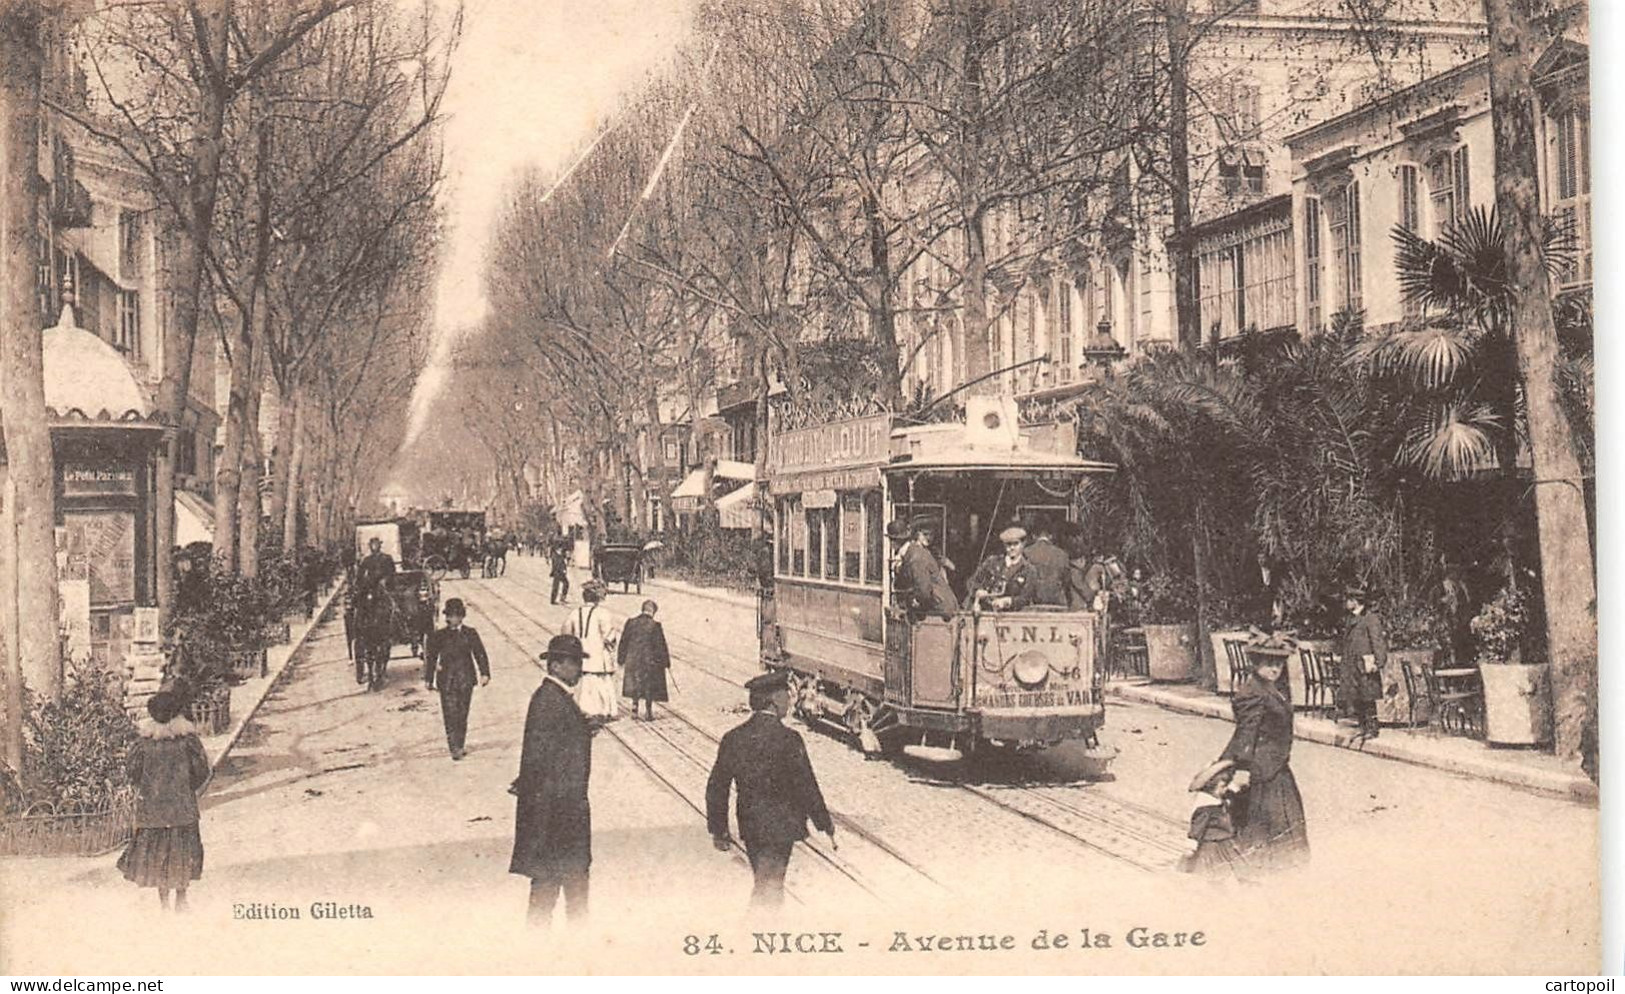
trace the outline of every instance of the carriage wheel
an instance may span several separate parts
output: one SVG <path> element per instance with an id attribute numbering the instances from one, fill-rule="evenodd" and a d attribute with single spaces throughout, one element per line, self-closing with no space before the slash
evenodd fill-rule
<path id="1" fill-rule="evenodd" d="M 425 559 L 424 567 L 430 573 L 433 580 L 437 582 L 444 578 L 448 570 L 448 564 L 442 556 L 432 555 Z"/>

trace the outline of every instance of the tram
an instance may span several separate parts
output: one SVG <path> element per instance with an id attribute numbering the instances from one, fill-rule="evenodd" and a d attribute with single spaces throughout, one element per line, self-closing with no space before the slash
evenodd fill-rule
<path id="1" fill-rule="evenodd" d="M 938 553 L 955 566 L 948 576 L 962 605 L 971 574 L 986 556 L 1000 550 L 997 534 L 1008 525 L 1077 522 L 1082 492 L 1116 467 L 1078 458 L 1069 425 L 1023 430 L 1009 398 L 970 398 L 965 423 L 902 426 L 889 414 L 789 427 L 781 416 L 770 435 L 767 481 L 773 519 L 774 569 L 771 597 L 763 590 L 758 625 L 763 666 L 790 671 L 795 709 L 806 720 L 840 724 L 868 750 L 895 748 L 915 757 L 951 761 L 991 748 L 1034 749 L 1080 739 L 1092 746 L 1104 720 L 1101 615 L 1049 606 L 1002 612 L 961 609 L 951 618 L 922 617 L 893 601 L 891 553 L 883 532 L 887 521 L 925 519 L 933 524 Z"/>

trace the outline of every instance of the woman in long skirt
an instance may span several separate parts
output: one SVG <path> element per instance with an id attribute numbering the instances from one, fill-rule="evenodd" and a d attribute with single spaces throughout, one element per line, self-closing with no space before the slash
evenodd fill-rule
<path id="1" fill-rule="evenodd" d="M 1234 815 L 1237 847 L 1249 867 L 1266 870 L 1287 868 L 1308 862 L 1309 852 L 1305 815 L 1301 796 L 1289 763 L 1293 737 L 1293 707 L 1278 683 L 1283 667 L 1281 657 L 1260 655 L 1252 676 L 1232 700 L 1236 728 L 1221 758 L 1233 761 L 1236 769 L 1229 788 L 1239 794 L 1230 806 Z"/>
<path id="2" fill-rule="evenodd" d="M 602 605 L 608 589 L 601 581 L 591 580 L 582 589 L 583 604 L 577 608 L 566 626 L 567 633 L 574 635 L 580 640 L 587 655 L 581 679 L 576 691 L 577 704 L 588 719 L 603 722 L 614 720 L 617 716 L 619 691 L 616 683 L 617 657 L 615 650 L 618 641 L 619 621 Z"/>
<path id="3" fill-rule="evenodd" d="M 135 834 L 116 864 L 126 878 L 142 887 L 157 888 L 162 908 L 168 909 L 170 892 L 175 891 L 175 911 L 186 911 L 188 885 L 201 877 L 204 859 L 195 792 L 208 780 L 209 764 L 193 724 L 181 715 L 181 698 L 172 692 L 160 692 L 148 700 L 149 721 L 139 728 L 139 738 L 127 757 L 130 781 L 136 787 Z"/>

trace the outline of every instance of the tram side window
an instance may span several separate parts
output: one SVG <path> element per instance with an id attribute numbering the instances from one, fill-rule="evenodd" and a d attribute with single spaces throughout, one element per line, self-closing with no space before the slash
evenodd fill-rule
<path id="1" fill-rule="evenodd" d="M 824 542 L 824 511 L 816 508 L 806 508 L 803 515 L 806 531 L 806 548 L 805 567 L 796 571 L 801 575 L 816 579 L 822 576 L 822 561 Z"/>
<path id="2" fill-rule="evenodd" d="M 842 536 L 839 521 L 840 508 L 838 503 L 837 506 L 826 509 L 821 512 L 824 534 L 824 552 L 823 577 L 828 580 L 839 580 L 841 573 L 841 540 Z"/>
<path id="3" fill-rule="evenodd" d="M 864 581 L 874 584 L 880 584 L 887 559 L 885 546 L 882 495 L 877 489 L 863 493 L 863 506 L 866 546 L 866 554 L 864 566 Z"/>
<path id="4" fill-rule="evenodd" d="M 861 573 L 864 544 L 864 507 L 861 494 L 854 492 L 845 492 L 841 497 L 840 545 L 841 549 L 841 574 L 844 581 L 855 583 L 861 582 Z"/>
<path id="5" fill-rule="evenodd" d="M 792 513 L 792 501 L 782 498 L 778 501 L 777 526 L 777 570 L 781 575 L 789 573 L 790 568 L 791 543 L 790 541 Z"/>
<path id="6" fill-rule="evenodd" d="M 806 554 L 808 546 L 808 524 L 798 501 L 792 501 L 789 506 L 791 522 L 790 526 L 792 555 L 791 553 L 790 576 L 804 576 L 806 571 Z"/>

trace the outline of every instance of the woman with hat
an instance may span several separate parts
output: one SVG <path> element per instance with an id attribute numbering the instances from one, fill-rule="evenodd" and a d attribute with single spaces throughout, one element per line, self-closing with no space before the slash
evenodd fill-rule
<path id="1" fill-rule="evenodd" d="M 1293 740 L 1293 711 L 1291 702 L 1280 683 L 1284 661 L 1280 656 L 1256 654 L 1253 674 L 1231 701 L 1236 728 L 1220 759 L 1232 762 L 1234 770 L 1228 789 L 1240 795 L 1230 806 L 1235 819 L 1235 840 L 1240 853 L 1250 864 L 1266 868 L 1282 868 L 1307 862 L 1309 852 L 1303 803 L 1289 762 Z"/>
<path id="2" fill-rule="evenodd" d="M 602 580 L 592 579 L 582 587 L 583 604 L 577 608 L 566 627 L 567 632 L 580 640 L 586 655 L 582 678 L 576 693 L 577 703 L 589 720 L 604 722 L 615 720 L 617 716 L 619 691 L 616 684 L 617 659 L 616 648 L 620 626 L 619 621 L 602 604 L 609 590 Z"/>
<path id="3" fill-rule="evenodd" d="M 150 721 L 142 723 L 127 758 L 129 778 L 136 790 L 135 834 L 116 864 L 125 877 L 139 886 L 157 888 L 161 906 L 168 910 L 170 891 L 175 891 L 175 911 L 185 911 L 188 883 L 200 879 L 205 857 L 199 831 L 199 811 L 195 795 L 209 777 L 209 763 L 193 724 L 182 715 L 183 704 L 179 695 L 165 691 L 152 695 L 147 704 Z"/>
<path id="4" fill-rule="evenodd" d="M 1339 718 L 1346 722 L 1360 726 L 1362 738 L 1378 737 L 1377 703 L 1382 691 L 1381 674 L 1387 659 L 1387 646 L 1384 628 L 1379 613 L 1369 608 L 1369 594 L 1363 587 L 1350 587 L 1345 592 L 1345 607 L 1351 618 L 1342 640 L 1339 661 Z"/>

